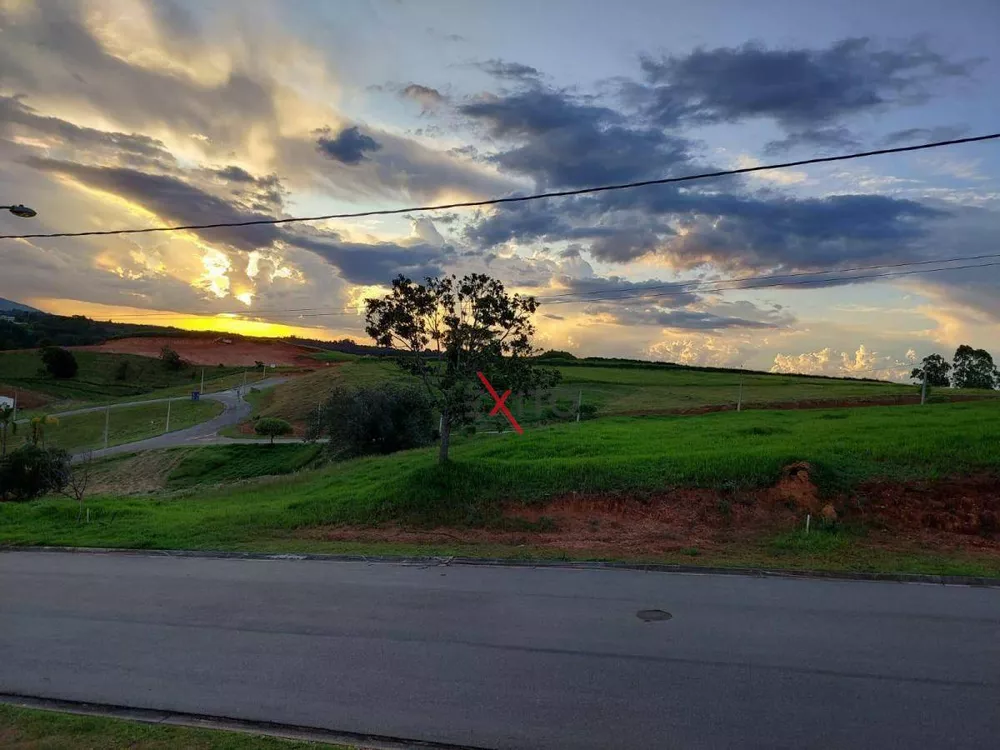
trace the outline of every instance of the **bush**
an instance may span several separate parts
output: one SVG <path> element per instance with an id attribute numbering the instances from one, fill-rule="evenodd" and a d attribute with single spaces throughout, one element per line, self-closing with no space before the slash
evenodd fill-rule
<path id="1" fill-rule="evenodd" d="M 330 436 L 330 450 L 337 455 L 350 456 L 369 454 L 385 454 L 429 444 L 433 439 L 435 422 L 432 403 L 424 392 L 414 387 L 395 383 L 382 383 L 354 388 L 338 387 L 331 394 L 322 410 L 319 432 L 324 432 Z"/>
<path id="2" fill-rule="evenodd" d="M 165 369 L 172 371 L 182 370 L 185 364 L 178 352 L 168 346 L 164 346 L 161 350 L 160 359 Z"/>
<path id="3" fill-rule="evenodd" d="M 124 381 L 128 379 L 129 371 L 129 360 L 121 360 L 118 364 L 116 368 L 114 377 L 116 381 Z"/>
<path id="4" fill-rule="evenodd" d="M 550 359 L 559 359 L 574 360 L 578 358 L 570 352 L 559 350 L 549 350 L 537 356 L 537 359 L 541 360 Z"/>
<path id="5" fill-rule="evenodd" d="M 50 492 L 59 491 L 65 487 L 71 471 L 69 454 L 63 449 L 46 449 L 28 445 L 11 452 L 0 462 L 0 498 L 18 501 L 26 501 Z"/>
<path id="6" fill-rule="evenodd" d="M 64 379 L 72 378 L 76 376 L 78 369 L 78 364 L 73 353 L 68 350 L 58 347 L 50 346 L 42 349 L 40 355 L 45 366 L 46 371 L 55 378 Z"/>
<path id="7" fill-rule="evenodd" d="M 284 419 L 266 417 L 257 420 L 254 427 L 255 434 L 270 437 L 270 443 L 273 444 L 275 437 L 285 435 L 291 434 L 293 430 L 292 425 Z"/>

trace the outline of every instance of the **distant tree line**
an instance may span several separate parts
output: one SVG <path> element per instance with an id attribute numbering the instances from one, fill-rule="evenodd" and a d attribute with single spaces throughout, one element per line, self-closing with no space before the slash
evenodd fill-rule
<path id="1" fill-rule="evenodd" d="M 929 386 L 944 387 L 986 389 L 1000 389 L 1000 373 L 990 353 L 983 349 L 976 349 L 964 344 L 958 347 L 950 364 L 942 355 L 936 353 L 929 355 L 922 360 L 920 367 L 913 368 L 911 378 L 920 382 L 926 381 Z"/>

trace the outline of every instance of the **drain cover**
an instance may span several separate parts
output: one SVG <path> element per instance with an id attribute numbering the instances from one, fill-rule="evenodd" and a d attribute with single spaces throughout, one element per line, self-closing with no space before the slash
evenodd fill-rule
<path id="1" fill-rule="evenodd" d="M 657 609 L 647 609 L 638 611 L 636 615 L 638 618 L 646 622 L 663 621 L 670 620 L 673 616 L 668 612 Z"/>

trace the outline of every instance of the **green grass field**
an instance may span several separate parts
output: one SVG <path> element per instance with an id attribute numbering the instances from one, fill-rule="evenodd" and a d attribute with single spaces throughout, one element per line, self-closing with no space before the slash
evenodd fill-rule
<path id="1" fill-rule="evenodd" d="M 0 352 L 0 385 L 25 389 L 50 395 L 56 399 L 84 403 L 103 403 L 129 399 L 156 391 L 173 389 L 161 395 L 178 395 L 200 388 L 202 367 L 189 366 L 177 371 L 168 371 L 157 359 L 135 355 L 85 351 L 73 351 L 79 366 L 77 376 L 69 379 L 57 379 L 45 374 L 38 351 Z M 219 367 L 205 367 L 206 392 L 210 390 L 209 384 L 220 385 L 216 382 L 226 377 L 232 386 L 242 380 L 243 368 Z M 124 362 L 125 372 L 120 372 Z"/>
<path id="2" fill-rule="evenodd" d="M 734 407 L 740 397 L 740 375 L 739 371 L 719 372 L 649 366 L 622 367 L 564 364 L 557 366 L 563 378 L 552 393 L 525 400 L 511 398 L 510 407 L 519 421 L 528 424 L 572 418 L 578 401 L 596 408 L 598 416 L 665 413 L 723 406 Z M 750 409 L 773 404 L 841 402 L 856 404 L 919 395 L 914 385 L 858 380 L 813 378 L 787 375 L 747 374 L 742 379 L 742 404 Z M 391 360 L 358 358 L 292 380 L 260 395 L 254 411 L 255 415 L 279 417 L 293 422 L 303 420 L 339 385 L 364 385 L 386 380 L 417 382 L 400 371 Z M 484 418 L 478 425 L 480 429 L 490 430 L 496 420 Z M 964 394 L 1000 397 L 1000 392 L 963 392 Z M 934 391 L 931 400 L 940 400 L 951 392 Z"/>
<path id="3" fill-rule="evenodd" d="M 22 708 L 0 703 L 0 746 L 20 750 L 165 750 L 169 748 L 183 748 L 187 750 L 339 750 L 350 750 L 344 746 L 294 741 L 233 732 L 159 725 L 94 716 L 78 715 Z"/>
<path id="4" fill-rule="evenodd" d="M 159 435 L 166 431 L 167 404 L 160 402 L 127 407 L 111 408 L 108 417 L 108 445 L 113 446 Z M 44 441 L 47 446 L 64 448 L 70 452 L 104 447 L 103 439 L 106 415 L 105 410 L 56 418 L 58 423 L 44 425 Z M 209 400 L 194 402 L 182 398 L 172 402 L 170 408 L 170 431 L 186 428 L 212 418 L 222 411 L 222 404 Z M 18 433 L 11 438 L 10 447 L 15 448 L 29 440 L 30 425 L 23 423 L 18 425 Z"/>
<path id="5" fill-rule="evenodd" d="M 238 481 L 262 476 L 281 475 L 293 473 L 317 462 L 323 447 L 317 444 L 276 444 L 267 446 L 249 445 L 233 445 L 205 446 L 194 449 L 186 449 L 185 455 L 167 476 L 167 487 L 172 488 L 192 487 L 201 484 L 214 484 Z"/>
<path id="6" fill-rule="evenodd" d="M 1000 471 L 1000 401 L 984 401 L 955 404 L 830 410 L 724 412 L 693 417 L 619 417 L 526 430 L 525 435 L 480 436 L 457 443 L 450 466 L 437 466 L 434 448 L 348 461 L 273 482 L 198 491 L 190 501 L 99 497 L 88 501 L 94 522 L 80 525 L 74 503 L 57 499 L 0 506 L 0 541 L 7 543 L 162 548 L 286 550 L 308 546 L 304 540 L 291 538 L 297 530 L 334 523 L 484 524 L 496 518 L 500 501 L 532 502 L 568 493 L 639 493 L 679 487 L 707 487 L 734 490 L 772 485 L 785 465 L 808 460 L 822 493 L 843 493 L 872 478 L 907 480 Z"/>

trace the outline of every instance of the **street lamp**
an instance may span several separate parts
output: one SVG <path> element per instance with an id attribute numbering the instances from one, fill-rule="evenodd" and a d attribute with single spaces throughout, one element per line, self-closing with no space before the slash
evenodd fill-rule
<path id="1" fill-rule="evenodd" d="M 38 213 L 34 210 L 22 204 L 16 204 L 18 205 L 0 206 L 0 209 L 4 209 L 8 210 L 15 216 L 23 218 L 32 218 Z"/>

